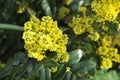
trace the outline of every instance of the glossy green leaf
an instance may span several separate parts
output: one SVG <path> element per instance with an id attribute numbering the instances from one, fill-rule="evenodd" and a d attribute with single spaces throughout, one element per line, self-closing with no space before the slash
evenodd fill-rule
<path id="1" fill-rule="evenodd" d="M 18 66 L 20 66 L 20 69 L 19 69 L 17 74 L 15 78 L 15 80 L 20 80 L 20 78 L 24 75 L 27 70 L 28 62 L 27 64 L 23 64 L 22 66 L 22 64 Z"/>
<path id="2" fill-rule="evenodd" d="M 27 70 L 28 74 L 31 74 L 32 71 L 34 66 L 32 61 L 30 62 L 28 62 Z"/>
<path id="3" fill-rule="evenodd" d="M 20 66 L 18 65 L 14 67 L 13 67 L 11 72 L 9 76 L 9 80 L 14 80 L 16 75 L 18 72 L 20 68 Z"/>
<path id="4" fill-rule="evenodd" d="M 32 70 L 30 74 L 29 72 L 29 80 L 33 80 L 39 72 L 40 70 L 44 68 L 43 64 L 40 62 L 36 62 L 34 65 L 33 69 Z"/>
<path id="5" fill-rule="evenodd" d="M 46 15 L 52 16 L 52 12 L 49 4 L 47 0 L 42 0 L 42 4 L 41 5 L 43 9 L 44 10 Z"/>
<path id="6" fill-rule="evenodd" d="M 72 67 L 72 71 L 77 74 L 81 73 L 85 74 L 89 72 L 87 71 L 89 71 L 96 66 L 96 63 L 91 60 L 87 61 L 82 61 L 73 65 Z"/>
<path id="7" fill-rule="evenodd" d="M 84 4 L 82 5 L 86 6 L 90 6 L 92 1 L 93 0 L 84 0 Z"/>
<path id="8" fill-rule="evenodd" d="M 20 61 L 19 62 L 18 58 L 12 57 L 14 58 L 9 58 L 7 64 L 10 65 L 18 65 Z"/>
<path id="9" fill-rule="evenodd" d="M 116 23 L 109 23 L 109 28 L 108 33 L 109 35 L 114 36 L 117 34 L 117 29 L 118 31 L 119 25 Z"/>
<path id="10" fill-rule="evenodd" d="M 70 80 L 72 73 L 73 72 L 66 72 L 65 76 L 63 80 Z"/>
<path id="11" fill-rule="evenodd" d="M 58 63 L 52 60 L 51 60 L 45 65 L 48 67 L 54 67 L 60 65 Z"/>
<path id="12" fill-rule="evenodd" d="M 91 44 L 89 43 L 85 43 L 84 46 L 84 48 L 83 48 L 86 54 L 87 52 L 88 54 L 92 52 L 93 49 Z"/>
<path id="13" fill-rule="evenodd" d="M 0 71 L 0 79 L 8 75 L 11 71 L 13 67 L 14 66 L 9 65 L 11 66 L 7 65 L 5 68 Z"/>
<path id="14" fill-rule="evenodd" d="M 101 71 L 96 71 L 95 75 L 90 77 L 88 80 L 120 80 L 120 77 L 117 72 L 113 70 L 109 71 L 99 70 Z"/>
<path id="15" fill-rule="evenodd" d="M 70 78 L 70 80 L 77 80 L 77 76 L 73 74 L 72 74 Z"/>
<path id="16" fill-rule="evenodd" d="M 17 25 L 7 24 L 0 23 L 0 29 L 7 29 L 14 30 L 23 31 L 23 27 Z"/>
<path id="17" fill-rule="evenodd" d="M 19 60 L 20 63 L 26 63 L 28 59 L 28 57 L 25 53 L 19 52 L 15 54 L 15 59 L 16 57 L 18 61 Z"/>
<path id="18" fill-rule="evenodd" d="M 77 49 L 75 50 L 74 50 L 70 52 L 69 53 L 69 60 L 68 64 L 71 65 L 75 64 L 75 63 L 79 62 L 83 54 L 83 51 L 81 49 Z"/>
<path id="19" fill-rule="evenodd" d="M 49 68 L 47 66 L 45 69 L 45 80 L 51 80 L 51 73 Z"/>
<path id="20" fill-rule="evenodd" d="M 53 75 L 54 75 L 52 79 L 55 80 L 62 80 L 62 78 L 64 78 L 66 70 L 66 67 L 65 66 L 61 64 L 61 65 L 58 66 L 58 68 L 57 72 L 54 73 Z"/>
<path id="21" fill-rule="evenodd" d="M 17 65 L 21 63 L 26 63 L 28 59 L 28 57 L 24 54 L 26 53 L 18 52 L 20 53 L 16 53 L 14 57 L 9 59 L 7 63 L 9 65 Z"/>
<path id="22" fill-rule="evenodd" d="M 45 68 L 44 68 L 40 70 L 40 79 L 38 80 L 45 80 L 46 75 L 45 74 Z"/>

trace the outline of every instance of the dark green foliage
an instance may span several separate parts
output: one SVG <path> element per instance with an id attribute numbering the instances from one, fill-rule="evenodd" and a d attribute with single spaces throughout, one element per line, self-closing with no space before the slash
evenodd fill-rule
<path id="1" fill-rule="evenodd" d="M 96 13 L 92 12 L 90 7 L 91 5 L 92 0 L 70 0 L 72 1 L 69 5 L 65 4 L 65 1 L 70 1 L 68 0 L 0 0 L 0 66 L 1 66 L 2 61 L 6 66 L 3 68 L 0 67 L 0 75 L 0 80 L 48 80 L 120 80 L 119 74 L 119 70 L 118 72 L 114 71 L 120 69 L 118 67 L 113 69 L 113 70 L 103 71 L 105 70 L 99 70 L 100 60 L 100 56 L 96 56 L 96 50 L 101 43 L 99 42 L 100 40 L 99 38 L 98 42 L 91 41 L 89 37 L 88 39 L 88 32 L 86 32 L 81 35 L 75 35 L 72 29 L 68 26 L 69 21 L 71 21 L 73 16 L 77 16 L 79 14 L 80 17 L 83 17 L 83 12 L 78 12 L 78 8 L 81 6 L 85 6 L 88 8 L 87 11 L 87 15 L 91 17 Z M 24 23 L 28 21 L 29 20 L 31 16 L 35 16 L 39 18 L 40 19 L 44 16 L 50 16 L 55 20 L 58 22 L 58 28 L 60 28 L 69 38 L 69 40 L 67 46 L 67 51 L 69 55 L 69 61 L 65 63 L 56 62 L 50 59 L 54 56 L 58 56 L 54 52 L 46 51 L 46 56 L 48 57 L 41 61 L 37 61 L 34 59 L 28 57 L 27 53 L 28 52 L 24 50 L 24 42 L 22 39 L 23 29 Z M 119 25 L 115 22 L 105 22 L 105 26 L 109 26 L 108 31 L 102 30 L 102 28 L 103 24 L 94 21 L 93 27 L 94 27 L 96 31 L 102 35 L 104 33 L 115 37 L 118 32 Z M 70 11 L 63 19 L 58 16 L 59 10 L 61 7 L 65 7 L 69 9 Z M 18 13 L 18 11 L 20 7 L 21 4 L 24 9 L 22 13 Z M 57 71 L 53 73 L 51 70 L 52 67 L 57 67 Z M 120 21 L 120 12 L 116 19 L 119 23 Z M 79 2 L 83 1 L 83 3 Z M 69 68 L 69 70 L 66 69 Z M 98 64 L 97 62 L 98 59 Z"/>
<path id="2" fill-rule="evenodd" d="M 95 75 L 89 79 L 87 80 L 120 80 L 120 78 L 116 71 L 111 71 L 113 70 L 106 72 L 108 71 L 100 70 L 102 71 L 97 71 Z"/>

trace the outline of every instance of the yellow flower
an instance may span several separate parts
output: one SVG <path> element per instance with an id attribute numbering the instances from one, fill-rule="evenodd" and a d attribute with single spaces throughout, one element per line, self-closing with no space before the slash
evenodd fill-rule
<path id="1" fill-rule="evenodd" d="M 57 67 L 51 67 L 50 71 L 53 73 L 55 73 L 57 71 Z"/>
<path id="2" fill-rule="evenodd" d="M 112 37 L 107 35 L 102 39 L 101 38 L 102 46 L 109 46 L 107 47 L 111 46 L 112 41 Z"/>
<path id="3" fill-rule="evenodd" d="M 102 55 L 107 55 L 107 54 L 109 51 L 110 50 L 106 47 L 99 47 L 98 49 L 98 53 L 97 51 L 98 55 L 104 56 Z"/>
<path id="4" fill-rule="evenodd" d="M 78 8 L 78 12 L 86 12 L 87 10 L 87 8 L 83 6 L 82 6 Z"/>
<path id="5" fill-rule="evenodd" d="M 26 22 L 24 28 L 23 38 L 25 43 L 25 49 L 28 51 L 28 55 L 29 57 L 37 59 L 39 61 L 40 61 L 48 57 L 46 52 L 48 51 L 52 52 L 56 52 L 57 56 L 52 58 L 53 60 L 61 62 L 67 62 L 69 58 L 68 54 L 66 50 L 66 45 L 68 41 L 68 39 L 67 35 L 63 34 L 61 30 L 58 28 L 57 23 L 58 22 L 54 21 L 53 20 L 51 17 L 47 16 L 46 16 L 42 18 L 41 21 L 35 17 L 30 19 L 30 21 Z M 65 56 L 67 57 L 64 57 Z"/>
<path id="6" fill-rule="evenodd" d="M 93 0 L 91 4 L 92 9 L 96 14 L 95 19 L 96 17 L 96 21 L 100 22 L 108 20 L 106 21 L 114 21 L 115 20 L 117 16 L 120 11 L 120 1 L 118 0 Z"/>
<path id="7" fill-rule="evenodd" d="M 112 61 L 108 58 L 102 58 L 102 60 L 100 68 L 103 69 L 108 69 L 112 67 Z"/>
<path id="8" fill-rule="evenodd" d="M 87 8 L 83 6 L 81 6 L 78 8 L 78 12 L 83 12 L 83 15 L 86 16 L 86 14 Z"/>
<path id="9" fill-rule="evenodd" d="M 16 3 L 19 7 L 17 11 L 17 13 L 21 13 L 20 14 L 24 12 L 25 10 L 24 5 L 17 0 L 16 1 Z"/>
<path id="10" fill-rule="evenodd" d="M 90 17 L 84 16 L 86 17 L 81 17 L 77 16 L 79 17 L 73 17 L 73 18 L 71 22 L 70 21 L 68 25 L 72 28 L 73 28 L 74 33 L 77 35 L 83 34 L 85 32 L 93 32 L 91 31 L 90 30 L 93 30 L 91 26 L 92 22 L 93 24 L 93 19 Z M 89 30 L 88 31 L 89 28 L 91 29 Z"/>
<path id="11" fill-rule="evenodd" d="M 72 69 L 68 66 L 67 68 L 66 66 L 66 72 L 70 72 L 71 70 Z"/>
<path id="12" fill-rule="evenodd" d="M 94 33 L 88 35 L 88 36 L 91 40 L 96 41 L 100 38 L 100 36 L 98 32 L 94 32 Z"/>
<path id="13" fill-rule="evenodd" d="M 120 63 L 120 55 L 118 53 L 118 49 L 116 48 L 111 47 L 107 47 L 103 46 L 105 47 L 99 47 L 98 49 L 98 53 L 97 51 L 98 55 L 101 55 L 99 56 L 103 59 L 101 63 L 101 68 L 103 68 L 108 69 L 112 67 L 112 61 Z M 106 63 L 109 62 L 111 64 L 108 64 Z M 108 67 L 106 66 L 108 65 Z M 105 66 L 105 64 L 106 64 L 106 65 Z"/>

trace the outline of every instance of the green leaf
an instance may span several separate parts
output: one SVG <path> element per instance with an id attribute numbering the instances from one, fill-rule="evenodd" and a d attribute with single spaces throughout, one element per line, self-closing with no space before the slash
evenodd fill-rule
<path id="1" fill-rule="evenodd" d="M 59 65 L 58 63 L 52 60 L 51 60 L 45 65 L 48 67 L 55 67 Z"/>
<path id="2" fill-rule="evenodd" d="M 20 68 L 19 64 L 18 66 L 13 67 L 11 72 L 9 76 L 9 80 L 14 80 L 16 75 L 18 72 Z"/>
<path id="3" fill-rule="evenodd" d="M 116 71 L 112 70 L 108 72 L 103 70 L 99 70 L 101 71 L 96 71 L 95 76 L 91 76 L 88 80 L 120 80 L 120 77 Z"/>
<path id="4" fill-rule="evenodd" d="M 28 63 L 27 70 L 28 74 L 31 74 L 32 71 L 34 66 L 33 67 L 33 62 L 31 61 L 29 62 Z"/>
<path id="5" fill-rule="evenodd" d="M 86 6 L 90 6 L 92 1 L 93 0 L 83 0 L 85 1 L 83 5 Z"/>
<path id="6" fill-rule="evenodd" d="M 14 66 L 9 65 L 11 66 L 7 65 L 5 68 L 0 71 L 0 79 L 8 75 L 11 71 L 13 67 Z"/>
<path id="7" fill-rule="evenodd" d="M 14 30 L 23 31 L 23 27 L 17 25 L 7 24 L 0 23 L 0 28 L 3 29 L 7 29 Z"/>
<path id="8" fill-rule="evenodd" d="M 77 76 L 73 74 L 72 74 L 70 78 L 70 80 L 77 80 Z"/>
<path id="9" fill-rule="evenodd" d="M 47 66 L 45 69 L 45 80 L 51 80 L 51 73 L 49 68 Z"/>
<path id="10" fill-rule="evenodd" d="M 11 80 L 15 79 L 15 76 L 16 78 L 16 80 L 20 80 L 19 79 L 26 71 L 26 66 L 25 62 L 26 64 L 28 59 L 27 56 L 23 53 L 19 52 L 18 54 L 17 52 L 13 58 L 9 58 L 7 64 L 7 65 L 5 69 L 2 69 L 4 70 L 0 72 L 0 73 L 2 76 L 3 77 L 7 76 L 8 74 L 9 76 L 9 78 L 8 76 L 9 80 Z M 17 78 L 16 76 L 17 75 Z"/>
<path id="11" fill-rule="evenodd" d="M 85 43 L 83 48 L 86 54 L 87 52 L 88 54 L 92 52 L 93 49 L 91 44 L 89 43 Z"/>
<path id="12" fill-rule="evenodd" d="M 79 0 L 73 0 L 72 4 L 70 5 L 72 12 L 77 11 L 79 6 L 79 4 L 78 6 Z"/>
<path id="13" fill-rule="evenodd" d="M 40 79 L 38 80 L 45 80 L 45 76 L 46 78 L 45 73 L 45 68 L 44 68 L 40 70 Z"/>
<path id="14" fill-rule="evenodd" d="M 18 58 L 12 57 L 14 58 L 9 58 L 7 64 L 10 65 L 18 65 L 19 63 L 19 62 Z"/>
<path id="15" fill-rule="evenodd" d="M 77 49 L 75 50 L 74 50 L 70 52 L 69 53 L 69 59 L 68 64 L 71 65 L 75 64 L 75 63 L 79 62 L 83 54 L 83 51 L 81 49 Z"/>
<path id="16" fill-rule="evenodd" d="M 62 80 L 70 80 L 72 73 L 73 72 L 67 72 L 65 75 L 64 79 Z"/>
<path id="17" fill-rule="evenodd" d="M 69 28 L 61 26 L 59 27 L 63 32 L 69 30 Z"/>
<path id="18" fill-rule="evenodd" d="M 46 15 L 52 16 L 52 14 L 50 6 L 47 0 L 42 0 L 42 5 L 41 3 L 43 10 L 44 10 Z"/>
<path id="19" fill-rule="evenodd" d="M 19 60 L 20 63 L 26 63 L 28 59 L 27 55 L 24 53 L 20 52 L 15 54 L 15 59 L 16 57 L 18 61 Z"/>
<path id="20" fill-rule="evenodd" d="M 96 63 L 91 60 L 87 61 L 82 61 L 73 65 L 71 68 L 72 71 L 77 74 L 81 73 L 85 74 L 89 72 L 87 71 L 89 71 L 93 68 L 95 67 Z"/>
<path id="21" fill-rule="evenodd" d="M 58 68 L 57 72 L 54 73 L 53 75 L 54 75 L 52 79 L 55 80 L 62 80 L 64 78 L 66 70 L 66 67 L 62 64 L 58 66 Z"/>
<path id="22" fill-rule="evenodd" d="M 27 74 L 29 75 L 29 80 L 34 80 L 35 76 L 36 78 L 37 72 L 38 74 L 40 70 L 44 68 L 43 64 L 40 62 L 35 62 L 34 66 L 31 72 L 32 73 Z"/>
<path id="23" fill-rule="evenodd" d="M 27 64 L 23 64 L 19 65 L 20 67 L 20 68 L 15 78 L 15 80 L 20 80 L 20 78 L 24 75 L 27 70 L 28 62 Z"/>
<path id="24" fill-rule="evenodd" d="M 26 63 L 28 59 L 28 57 L 24 54 L 26 53 L 19 52 L 18 54 L 17 52 L 13 58 L 9 58 L 8 62 L 6 63 L 9 65 L 17 65 L 21 63 Z"/>
<path id="25" fill-rule="evenodd" d="M 109 26 L 108 34 L 112 36 L 115 36 L 117 33 L 117 31 L 119 27 L 118 23 L 109 23 L 108 27 Z"/>

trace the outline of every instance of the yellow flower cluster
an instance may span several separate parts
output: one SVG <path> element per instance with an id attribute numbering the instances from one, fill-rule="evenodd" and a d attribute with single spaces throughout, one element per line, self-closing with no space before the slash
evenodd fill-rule
<path id="1" fill-rule="evenodd" d="M 87 8 L 83 6 L 81 6 L 78 8 L 78 12 L 83 12 L 83 16 L 87 16 L 86 15 Z"/>
<path id="2" fill-rule="evenodd" d="M 101 42 L 102 46 L 109 47 L 111 46 L 112 42 L 112 36 L 105 35 L 103 38 L 102 40 L 101 38 Z"/>
<path id="3" fill-rule="evenodd" d="M 70 21 L 68 25 L 72 28 L 73 28 L 74 33 L 77 35 L 84 34 L 82 33 L 89 32 L 93 32 L 93 28 L 91 26 L 92 22 L 93 24 L 93 19 L 87 16 L 83 17 L 81 17 L 77 16 L 79 17 L 73 17 L 72 21 L 71 22 Z"/>
<path id="4" fill-rule="evenodd" d="M 20 0 L 16 0 L 16 3 L 19 7 L 17 11 L 17 13 L 21 13 L 20 14 L 24 12 L 25 10 L 25 8 L 23 4 L 18 1 Z"/>
<path id="5" fill-rule="evenodd" d="M 113 45 L 117 45 L 119 46 L 120 44 L 117 43 L 119 43 L 119 39 L 120 37 L 117 35 L 116 39 L 113 39 L 113 36 L 108 32 L 111 30 L 111 34 L 113 30 L 109 28 L 113 27 L 117 28 L 117 24 L 119 25 L 118 29 L 119 30 L 114 30 L 114 28 L 113 29 L 114 31 L 119 31 L 120 27 L 120 24 L 118 20 L 117 22 L 117 17 L 120 12 L 120 0 L 93 0 L 90 7 L 92 8 L 84 7 L 86 6 L 81 6 L 78 8 L 78 12 L 80 12 L 80 16 L 76 17 L 73 17 L 73 18 L 69 23 L 68 25 L 71 27 L 76 35 L 80 35 L 86 32 L 88 33 L 88 39 L 89 37 L 92 41 L 96 41 L 97 42 L 99 47 L 98 46 L 97 52 L 98 54 L 101 58 L 102 59 L 101 64 L 101 68 L 106 69 L 108 69 L 112 67 L 112 62 L 116 62 L 120 63 L 120 55 L 118 53 L 118 49 L 113 46 Z M 116 24 L 116 25 L 110 25 L 112 24 Z M 100 32 L 101 30 L 101 34 Z M 82 13 L 84 14 L 81 14 Z"/>
<path id="6" fill-rule="evenodd" d="M 70 72 L 71 70 L 71 69 L 68 65 L 66 68 L 66 72 Z"/>
<path id="7" fill-rule="evenodd" d="M 47 51 L 54 52 L 56 53 L 53 53 L 58 55 L 52 58 L 52 59 L 56 61 L 63 62 L 67 62 L 69 58 L 68 54 L 66 50 L 66 45 L 68 41 L 68 39 L 67 35 L 63 34 L 61 30 L 58 28 L 57 23 L 55 20 L 54 22 L 52 18 L 48 16 L 44 16 L 41 21 L 35 17 L 30 19 L 30 21 L 26 22 L 24 26 L 24 30 L 23 37 L 25 44 L 25 48 L 28 52 L 28 55 L 29 57 L 37 59 L 39 61 L 44 60 L 42 59 L 49 57 L 46 55 L 50 53 L 47 53 Z"/>
<path id="8" fill-rule="evenodd" d="M 112 37 L 107 35 L 102 39 L 101 40 L 102 46 L 99 47 L 97 52 L 98 54 L 99 55 L 100 55 L 102 59 L 101 66 L 102 69 L 108 69 L 112 67 L 112 63 L 113 61 L 116 62 L 120 63 L 120 55 L 118 53 L 118 49 L 113 47 L 111 47 L 112 39 Z"/>
<path id="9" fill-rule="evenodd" d="M 95 15 L 96 21 L 100 22 L 108 20 L 106 21 L 114 21 L 115 20 L 117 16 L 120 11 L 120 0 L 93 0 L 91 4 L 91 5 L 92 10 L 97 14 Z"/>
<path id="10" fill-rule="evenodd" d="M 112 61 L 108 58 L 103 58 L 101 62 L 102 65 L 99 67 L 102 69 L 108 69 L 112 67 Z"/>
<path id="11" fill-rule="evenodd" d="M 54 73 L 57 71 L 58 67 L 51 67 L 50 70 L 53 74 Z"/>
<path id="12" fill-rule="evenodd" d="M 98 32 L 93 32 L 88 35 L 88 36 L 91 40 L 96 41 L 100 38 L 100 36 Z"/>

